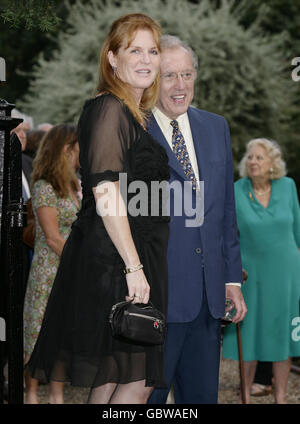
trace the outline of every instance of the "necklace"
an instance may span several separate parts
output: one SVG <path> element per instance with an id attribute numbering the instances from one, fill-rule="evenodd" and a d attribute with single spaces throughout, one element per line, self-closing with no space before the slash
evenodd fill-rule
<path id="1" fill-rule="evenodd" d="M 266 191 L 262 192 L 258 191 L 259 190 L 254 189 L 254 192 L 259 196 L 261 196 L 270 192 L 271 188 L 270 186 Z"/>

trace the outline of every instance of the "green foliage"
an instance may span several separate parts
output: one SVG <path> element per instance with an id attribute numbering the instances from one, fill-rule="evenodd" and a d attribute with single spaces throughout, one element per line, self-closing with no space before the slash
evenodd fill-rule
<path id="1" fill-rule="evenodd" d="M 259 22 L 260 27 L 265 33 L 272 34 L 277 34 L 283 31 L 289 34 L 286 45 L 285 53 L 285 57 L 288 58 L 296 56 L 300 48 L 300 2 L 292 0 L 268 0 L 267 2 L 263 2 L 260 0 L 251 0 L 251 2 L 236 0 L 238 13 L 241 8 L 243 11 L 243 15 L 241 21 L 243 26 L 247 27 L 251 25 L 253 20 L 256 20 L 259 15 L 260 24 Z"/>
<path id="2" fill-rule="evenodd" d="M 259 0 L 251 0 L 251 2 L 236 0 L 236 11 L 240 16 L 240 20 L 243 26 L 247 28 L 252 25 L 253 20 L 258 21 L 260 30 L 272 37 L 283 32 L 286 34 L 283 46 L 280 50 L 281 58 L 280 65 L 284 67 L 284 79 L 290 81 L 289 87 L 284 96 L 289 98 L 290 104 L 286 109 L 284 126 L 281 126 L 282 130 L 278 141 L 283 145 L 285 159 L 287 159 L 289 175 L 293 177 L 296 181 L 300 192 L 300 159 L 299 150 L 300 116 L 299 112 L 300 104 L 300 82 L 291 82 L 291 72 L 293 68 L 291 65 L 292 58 L 300 56 L 300 2 L 289 0 L 268 0 L 266 3 Z"/>
<path id="3" fill-rule="evenodd" d="M 11 8 L 14 2 L 10 0 L 0 0 L 0 21 L 1 25 L 0 38 L 0 55 L 6 59 L 6 83 L 0 86 L 1 93 L 0 96 L 13 104 L 27 92 L 30 81 L 30 73 L 33 67 L 37 62 L 39 53 L 42 52 L 44 57 L 50 61 L 52 51 L 57 50 L 57 41 L 56 34 L 61 30 L 65 29 L 65 19 L 69 11 L 64 4 L 64 0 L 52 0 L 55 8 L 55 12 L 59 20 L 58 25 L 49 32 L 44 32 L 40 30 L 37 18 L 35 22 L 35 26 L 30 29 L 26 29 L 24 20 L 17 29 L 7 22 L 5 23 L 1 16 L 1 11 L 7 10 L 8 4 Z M 18 14 L 18 8 L 14 11 Z"/>
<path id="4" fill-rule="evenodd" d="M 287 112 L 292 109 L 292 94 L 294 87 L 290 77 L 284 72 L 283 49 L 286 38 L 284 34 L 269 37 L 261 31 L 258 24 L 261 15 L 246 29 L 239 22 L 242 11 L 237 14 L 234 10 L 232 2 L 222 1 L 220 7 L 216 9 L 211 2 L 204 0 L 196 5 L 183 0 L 138 0 L 127 0 L 117 3 L 112 0 L 91 0 L 85 5 L 79 1 L 71 7 L 67 21 L 68 30 L 59 34 L 58 43 L 59 48 L 49 62 L 40 56 L 38 64 L 34 69 L 32 82 L 28 93 L 18 105 L 21 109 L 34 115 L 35 122 L 48 121 L 55 123 L 66 121 L 76 121 L 85 99 L 93 96 L 97 80 L 99 50 L 112 22 L 123 14 L 138 11 L 148 14 L 160 22 L 165 32 L 177 35 L 192 46 L 199 58 L 199 69 L 193 105 L 207 110 L 224 115 L 230 124 L 235 157 L 239 159 L 245 144 L 252 137 L 264 136 L 276 138 L 280 142 L 284 140 L 284 132 L 287 124 Z"/>
<path id="5" fill-rule="evenodd" d="M 53 31 L 59 23 L 59 19 L 56 15 L 54 8 L 54 4 L 52 0 L 9 0 L 1 7 L 0 16 L 7 24 L 14 28 L 20 28 L 23 24 L 28 31 L 36 27 L 43 32 Z"/>

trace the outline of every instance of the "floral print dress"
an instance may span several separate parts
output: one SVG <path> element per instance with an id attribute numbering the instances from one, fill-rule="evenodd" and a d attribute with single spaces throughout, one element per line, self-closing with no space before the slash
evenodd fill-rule
<path id="1" fill-rule="evenodd" d="M 44 314 L 52 287 L 56 274 L 60 258 L 47 244 L 44 232 L 39 224 L 36 213 L 37 208 L 45 206 L 56 208 L 59 230 L 64 239 L 67 239 L 70 233 L 72 223 L 75 221 L 78 208 L 71 196 L 64 198 L 58 197 L 51 184 L 43 180 L 37 180 L 33 187 L 32 194 L 32 201 L 36 227 L 36 232 L 33 258 L 28 280 L 24 306 L 24 354 L 29 356 L 32 352 L 40 330 Z"/>

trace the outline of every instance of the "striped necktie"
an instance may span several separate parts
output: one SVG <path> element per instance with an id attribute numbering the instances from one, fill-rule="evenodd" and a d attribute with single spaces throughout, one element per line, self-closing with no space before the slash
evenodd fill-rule
<path id="1" fill-rule="evenodd" d="M 170 124 L 173 128 L 172 141 L 173 151 L 177 159 L 181 165 L 186 176 L 188 180 L 192 182 L 192 186 L 195 191 L 197 187 L 197 181 L 187 150 L 184 138 L 181 132 L 180 133 L 178 122 L 175 120 L 171 120 Z"/>

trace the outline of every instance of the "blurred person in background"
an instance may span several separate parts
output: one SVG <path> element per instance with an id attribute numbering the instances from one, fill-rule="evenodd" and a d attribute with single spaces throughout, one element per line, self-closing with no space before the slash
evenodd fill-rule
<path id="1" fill-rule="evenodd" d="M 32 202 L 36 225 L 36 231 L 34 249 L 34 254 L 28 281 L 24 307 L 24 345 L 25 363 L 27 362 L 33 349 L 39 333 L 47 303 L 65 242 L 71 230 L 71 226 L 80 207 L 80 200 L 76 193 L 80 190 L 77 177 L 79 148 L 78 146 L 76 129 L 73 125 L 62 124 L 55 126 L 46 134 L 40 143 L 34 163 L 31 186 L 32 190 Z M 25 371 L 26 403 L 38 403 L 37 391 L 38 381 L 31 378 Z M 49 403 L 63 403 L 63 383 L 51 381 Z"/>
<path id="2" fill-rule="evenodd" d="M 27 132 L 33 129 L 33 119 L 29 116 L 22 113 L 16 109 L 12 109 L 11 116 L 14 118 L 18 118 L 23 119 L 23 122 L 21 123 L 15 128 L 11 132 L 11 134 L 14 133 L 16 134 L 21 144 L 22 158 L 22 196 L 25 203 L 30 197 L 30 180 L 32 169 L 32 159 L 27 155 L 23 155 L 26 148 L 27 142 Z"/>
<path id="3" fill-rule="evenodd" d="M 48 132 L 53 126 L 52 124 L 48 123 L 42 123 L 38 125 L 37 125 L 36 129 L 39 130 L 46 132 Z"/>
<path id="4" fill-rule="evenodd" d="M 269 395 L 273 392 L 272 381 L 273 374 L 272 371 L 272 362 L 258 361 L 255 374 L 254 381 L 251 387 L 251 396 L 258 397 Z"/>
<path id="5" fill-rule="evenodd" d="M 11 110 L 11 116 L 12 118 L 16 118 L 23 119 L 23 122 L 21 123 L 15 128 L 11 131 L 11 133 L 15 133 L 18 137 L 21 143 L 21 150 L 24 151 L 26 147 L 26 144 L 27 140 L 26 135 L 27 131 L 34 129 L 33 118 L 23 113 L 16 109 Z"/>
<path id="6" fill-rule="evenodd" d="M 35 156 L 40 142 L 46 132 L 42 130 L 32 129 L 34 130 L 29 130 L 26 135 L 27 137 L 26 147 L 24 151 L 24 155 L 28 156 L 33 160 Z"/>
<path id="7" fill-rule="evenodd" d="M 293 338 L 293 319 L 299 316 L 300 282 L 300 217 L 298 196 L 294 181 L 286 176 L 286 169 L 280 148 L 276 142 L 263 138 L 248 141 L 245 154 L 240 164 L 240 174 L 242 178 L 235 183 L 235 192 L 237 219 L 239 229 L 243 268 L 248 272 L 248 282 L 241 288 L 249 311 L 241 325 L 245 371 L 246 403 L 250 403 L 250 392 L 258 361 L 272 362 L 273 366 L 275 403 L 286 403 L 286 393 L 291 361 L 291 357 L 300 356 L 300 343 Z M 225 328 L 223 346 L 223 357 L 238 360 L 238 352 L 235 325 Z"/>

